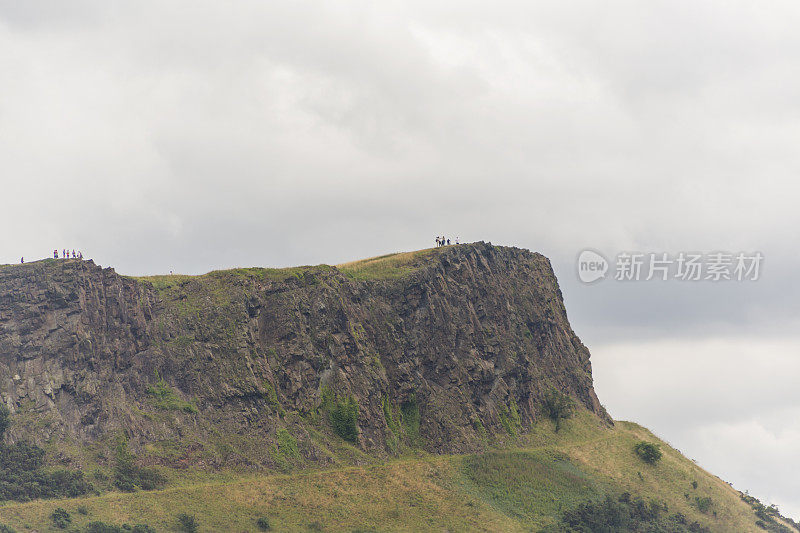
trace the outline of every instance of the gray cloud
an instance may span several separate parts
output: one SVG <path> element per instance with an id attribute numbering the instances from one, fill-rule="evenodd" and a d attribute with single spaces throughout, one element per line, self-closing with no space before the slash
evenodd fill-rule
<path id="1" fill-rule="evenodd" d="M 600 377 L 621 370 L 628 364 L 608 351 L 627 342 L 690 341 L 699 360 L 717 360 L 707 338 L 771 340 L 794 332 L 799 318 L 795 234 L 798 225 L 800 112 L 794 101 L 800 89 L 800 9 L 793 1 L 773 2 L 768 8 L 748 2 L 499 2 L 336 3 L 240 1 L 233 6 L 216 2 L 0 1 L 0 224 L 0 262 L 48 256 L 53 248 L 74 247 L 124 273 L 200 272 L 234 266 L 328 263 L 429 246 L 437 233 L 532 248 L 553 258 L 574 326 L 590 347 L 600 348 L 594 366 Z M 754 284 L 578 284 L 574 274 L 575 255 L 586 246 L 605 251 L 761 250 L 766 256 L 763 278 Z M 688 412 L 662 427 L 660 406 L 677 393 L 656 388 L 659 396 L 634 416 L 663 430 L 663 436 L 686 435 L 684 452 L 700 454 L 710 430 L 732 435 L 751 424 L 768 424 L 758 413 L 716 407 L 712 414 Z M 786 504 L 800 508 L 788 490 L 786 461 L 800 467 L 790 455 L 777 462 L 767 439 L 751 444 L 763 452 L 754 460 Z M 745 444 L 717 439 L 713 468 L 771 496 L 767 484 L 736 468 Z M 758 394 L 771 389 L 771 373 L 733 382 Z M 627 385 L 632 379 L 618 383 L 629 396 L 648 393 Z M 736 352 L 730 364 L 740 368 L 750 355 Z M 790 390 L 781 401 L 800 407 Z M 665 371 L 686 371 L 676 362 Z"/>

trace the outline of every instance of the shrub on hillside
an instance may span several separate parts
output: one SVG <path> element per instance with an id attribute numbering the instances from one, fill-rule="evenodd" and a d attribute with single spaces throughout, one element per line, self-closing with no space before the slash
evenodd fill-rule
<path id="1" fill-rule="evenodd" d="M 44 453 L 41 448 L 25 443 L 17 443 L 13 445 L 7 445 L 0 443 L 0 501 L 6 500 L 25 501 L 37 498 L 75 497 L 93 491 L 92 485 L 85 480 L 82 472 L 72 471 L 62 469 L 50 471 L 42 470 Z"/>
<path id="2" fill-rule="evenodd" d="M 777 521 L 776 518 L 780 518 L 790 524 L 800 532 L 800 524 L 789 518 L 781 516 L 778 508 L 774 505 L 766 506 L 756 498 L 746 493 L 740 493 L 741 499 L 751 506 L 757 518 L 756 524 L 761 528 L 771 532 L 782 533 L 790 533 L 792 530 Z"/>
<path id="3" fill-rule="evenodd" d="M 322 395 L 322 404 L 323 410 L 327 413 L 329 421 L 335 433 L 343 439 L 356 444 L 358 438 L 358 425 L 357 425 L 359 410 L 358 404 L 353 396 L 349 395 L 345 398 L 340 397 L 328 389 L 324 389 Z"/>
<path id="4" fill-rule="evenodd" d="M 335 432 L 344 439 L 353 443 L 357 442 L 358 436 L 358 430 L 357 423 L 359 408 L 354 398 L 351 396 L 342 401 L 337 401 L 330 413 L 330 419 Z"/>
<path id="5" fill-rule="evenodd" d="M 192 515 L 185 513 L 181 513 L 178 517 L 178 522 L 180 530 L 186 533 L 196 533 L 199 527 L 198 523 L 194 515 Z"/>
<path id="6" fill-rule="evenodd" d="M 547 393 L 544 398 L 542 406 L 545 415 L 555 423 L 555 431 L 559 431 L 561 425 L 561 421 L 572 417 L 575 409 L 575 401 L 569 396 L 552 387 Z"/>
<path id="7" fill-rule="evenodd" d="M 421 418 L 419 405 L 416 399 L 416 395 L 414 392 L 409 399 L 401 403 L 400 408 L 401 418 L 401 422 L 409 441 L 413 446 L 418 442 Z"/>
<path id="8" fill-rule="evenodd" d="M 695 497 L 695 505 L 700 512 L 706 514 L 711 508 L 713 504 L 712 498 L 708 497 Z"/>
<path id="9" fill-rule="evenodd" d="M 9 526 L 2 524 L 0 524 L 0 533 L 16 533 L 16 530 Z"/>
<path id="10" fill-rule="evenodd" d="M 88 524 L 85 529 L 85 533 L 125 533 L 122 527 L 110 524 L 105 523 L 100 521 L 95 521 Z"/>
<path id="11" fill-rule="evenodd" d="M 279 452 L 287 458 L 295 460 L 300 458 L 297 441 L 289 432 L 286 428 L 280 428 L 276 434 Z"/>
<path id="12" fill-rule="evenodd" d="M 270 531 L 271 529 L 271 524 L 268 518 L 264 517 L 261 517 L 256 520 L 256 524 L 260 531 Z"/>
<path id="13" fill-rule="evenodd" d="M 69 513 L 65 509 L 61 507 L 57 507 L 51 514 L 51 519 L 54 526 L 60 529 L 66 529 L 71 522 L 71 518 Z"/>
<path id="14" fill-rule="evenodd" d="M 20 474 L 37 470 L 42 467 L 45 453 L 43 449 L 25 442 L 21 442 L 13 445 L 0 445 L 2 448 L 0 455 L 0 468 L 4 473 L 13 474 Z"/>
<path id="15" fill-rule="evenodd" d="M 162 378 L 156 372 L 157 382 L 147 387 L 146 392 L 152 397 L 152 401 L 155 407 L 164 410 L 173 411 L 177 410 L 192 414 L 199 412 L 193 403 L 182 400 Z"/>
<path id="16" fill-rule="evenodd" d="M 708 533 L 709 529 L 696 522 L 687 525 L 685 517 L 679 514 L 665 516 L 666 505 L 655 501 L 646 502 L 640 498 L 631 498 L 629 494 L 615 499 L 609 496 L 600 501 L 589 501 L 563 513 L 560 525 L 556 526 L 555 531 L 574 533 L 592 533 L 596 532 L 619 533 L 633 531 L 646 531 L 650 533 Z"/>
<path id="17" fill-rule="evenodd" d="M 10 411 L 7 406 L 0 404 L 0 439 L 2 439 L 6 430 L 10 424 Z"/>
<path id="18" fill-rule="evenodd" d="M 155 529 L 148 525 L 144 524 L 138 524 L 132 527 L 128 525 L 119 526 L 98 521 L 95 521 L 88 524 L 83 532 L 86 533 L 155 533 Z"/>
<path id="19" fill-rule="evenodd" d="M 83 473 L 61 469 L 48 471 L 43 470 L 45 451 L 37 446 L 22 441 L 8 446 L 0 441 L 0 501 L 7 500 L 25 501 L 36 498 L 74 497 L 92 491 L 93 487 L 84 478 Z M 9 409 L 0 403 L 0 439 L 9 425 Z"/>
<path id="20" fill-rule="evenodd" d="M 120 490 L 124 492 L 131 492 L 135 491 L 137 487 L 143 490 L 153 490 L 162 487 L 166 482 L 165 477 L 155 470 L 150 468 L 141 467 L 135 464 L 134 457 L 127 448 L 127 442 L 121 441 L 118 445 L 116 451 L 116 463 L 114 469 L 114 485 Z"/>
<path id="21" fill-rule="evenodd" d="M 516 401 L 512 399 L 509 406 L 502 405 L 499 411 L 499 416 L 501 424 L 509 436 L 515 437 L 522 424 Z"/>
<path id="22" fill-rule="evenodd" d="M 634 446 L 634 450 L 637 456 L 638 456 L 644 461 L 649 464 L 655 464 L 661 459 L 662 453 L 657 444 L 644 441 L 641 441 Z"/>

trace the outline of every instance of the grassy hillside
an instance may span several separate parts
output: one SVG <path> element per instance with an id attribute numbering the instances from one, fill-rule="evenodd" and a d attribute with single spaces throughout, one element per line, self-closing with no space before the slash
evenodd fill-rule
<path id="1" fill-rule="evenodd" d="M 179 274 L 132 277 L 136 280 L 150 282 L 156 289 L 164 291 L 182 286 L 193 280 L 204 281 L 216 281 L 221 284 L 234 279 L 249 279 L 253 278 L 263 280 L 269 279 L 278 281 L 293 277 L 302 277 L 307 273 L 331 269 L 330 265 L 318 265 L 280 268 L 249 267 L 215 271 L 200 275 L 187 275 Z M 443 247 L 407 252 L 399 252 L 340 264 L 335 267 L 351 278 L 359 280 L 382 279 L 396 279 L 411 273 L 420 267 L 435 254 L 449 247 Z"/>
<path id="2" fill-rule="evenodd" d="M 562 513 L 588 500 L 599 500 L 609 495 L 616 499 L 624 492 L 657 502 L 664 515 L 683 514 L 688 525 L 695 521 L 713 531 L 736 532 L 760 531 L 752 508 L 726 483 L 708 473 L 636 424 L 621 422 L 611 429 L 589 413 L 581 413 L 555 433 L 550 422 L 540 422 L 511 449 L 487 449 L 486 453 L 463 456 L 413 456 L 362 466 L 300 472 L 291 475 L 237 476 L 229 472 L 218 474 L 216 482 L 197 482 L 188 476 L 173 479 L 172 486 L 164 490 L 126 494 L 116 493 L 66 500 L 7 504 L 0 507 L 0 522 L 21 531 L 55 531 L 50 516 L 55 508 L 62 507 L 71 515 L 71 528 L 80 531 L 92 520 L 118 525 L 145 523 L 160 531 L 179 531 L 178 514 L 193 514 L 201 531 L 259 531 L 256 520 L 266 517 L 273 531 L 423 531 L 427 530 L 524 531 L 556 530 Z M 633 451 L 634 444 L 642 440 L 659 443 L 664 457 L 654 465 L 645 464 Z"/>
<path id="3" fill-rule="evenodd" d="M 395 279 L 411 273 L 421 265 L 434 254 L 446 248 L 433 248 L 410 252 L 396 253 L 340 264 L 337 268 L 352 278 L 361 280 L 372 279 Z"/>

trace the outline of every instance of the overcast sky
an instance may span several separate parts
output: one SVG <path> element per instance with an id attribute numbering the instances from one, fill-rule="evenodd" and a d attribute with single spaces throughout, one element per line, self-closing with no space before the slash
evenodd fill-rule
<path id="1" fill-rule="evenodd" d="M 799 258 L 795 249 L 800 217 L 800 105 L 800 5 L 796 2 L 673 1 L 585 2 L 280 2 L 0 0 L 0 263 L 51 256 L 53 248 L 71 247 L 124 274 L 193 273 L 234 266 L 332 263 L 432 245 L 437 234 L 529 248 L 549 255 L 560 278 L 573 326 L 592 351 L 598 394 L 614 417 L 639 421 L 723 478 L 800 518 L 800 413 Z M 613 257 L 618 251 L 761 251 L 765 257 L 761 279 L 753 282 L 578 282 L 574 258 L 587 246 Z"/>

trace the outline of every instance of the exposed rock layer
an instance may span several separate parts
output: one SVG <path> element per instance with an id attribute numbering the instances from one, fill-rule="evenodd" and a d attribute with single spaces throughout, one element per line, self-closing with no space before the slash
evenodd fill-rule
<path id="1" fill-rule="evenodd" d="M 286 270 L 244 269 L 191 277 L 171 276 L 145 281 L 124 277 L 88 262 L 74 260 L 48 261 L 0 268 L 0 398 L 17 414 L 7 439 L 58 440 L 89 444 L 123 431 L 138 448 L 149 442 L 189 440 L 204 448 L 222 433 L 273 443 L 276 428 L 287 426 L 300 438 L 306 458 L 325 460 L 304 428 L 324 424 L 317 413 L 323 389 L 357 399 L 360 448 L 381 453 L 403 438 L 386 417 L 400 417 L 400 406 L 414 404 L 420 411 L 419 443 L 434 452 L 460 452 L 476 449 L 487 435 L 507 433 L 502 421 L 515 405 L 523 428 L 540 416 L 538 406 L 551 386 L 569 393 L 588 409 L 608 420 L 593 390 L 588 350 L 571 330 L 553 270 L 545 256 L 524 250 L 480 243 L 443 248 L 418 256 L 407 274 L 391 279 L 358 280 L 333 267 L 306 267 Z M 152 387 L 162 378 L 169 385 L 167 402 L 159 402 Z M 245 462 L 270 463 L 253 455 Z"/>

